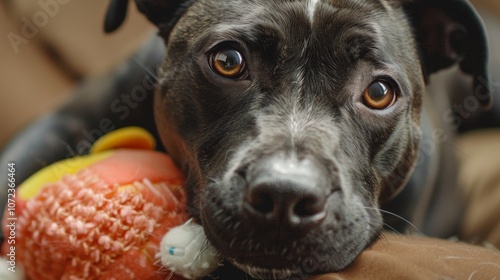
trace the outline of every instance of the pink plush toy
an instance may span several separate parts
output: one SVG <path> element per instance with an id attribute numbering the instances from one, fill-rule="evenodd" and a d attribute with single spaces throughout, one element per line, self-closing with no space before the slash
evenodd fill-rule
<path id="1" fill-rule="evenodd" d="M 43 169 L 28 179 L 18 188 L 16 202 L 16 229 L 15 244 L 4 243 L 1 256 L 5 256 L 15 248 L 15 263 L 24 270 L 27 279 L 39 280 L 46 279 L 114 279 L 120 280 L 133 279 L 183 279 L 173 274 L 173 271 L 189 278 L 196 278 L 208 274 L 217 267 L 219 261 L 214 250 L 202 251 L 196 243 L 206 244 L 206 239 L 200 226 L 187 221 L 185 206 L 184 177 L 167 155 L 149 150 L 154 147 L 154 139 L 142 129 L 128 128 L 110 134 L 95 144 L 91 155 L 62 161 Z M 6 212 L 3 225 L 4 233 L 9 232 Z M 166 232 L 178 226 L 171 237 L 167 239 Z M 117 147 L 121 149 L 105 151 Z"/>

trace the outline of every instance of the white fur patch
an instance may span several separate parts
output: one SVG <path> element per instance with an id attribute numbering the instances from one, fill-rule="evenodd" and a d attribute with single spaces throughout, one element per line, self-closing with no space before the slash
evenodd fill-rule
<path id="1" fill-rule="evenodd" d="M 308 15 L 311 22 L 311 23 L 314 22 L 314 16 L 316 9 L 318 5 L 321 0 L 310 0 L 308 6 Z"/>

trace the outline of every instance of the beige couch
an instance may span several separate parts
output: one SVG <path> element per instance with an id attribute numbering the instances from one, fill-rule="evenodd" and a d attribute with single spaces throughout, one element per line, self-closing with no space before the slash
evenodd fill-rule
<path id="1" fill-rule="evenodd" d="M 41 1 L 23 0 L 0 1 L 0 33 L 3 37 L 0 41 L 0 148 L 17 131 L 42 114 L 60 105 L 78 82 L 83 79 L 106 72 L 132 52 L 154 29 L 137 11 L 135 6 L 131 5 L 131 13 L 124 25 L 118 32 L 108 35 L 103 33 L 103 20 L 108 1 L 96 0 L 45 0 Z M 36 31 L 30 30 L 27 21 L 31 23 Z M 55 4 L 44 6 L 46 2 Z M 47 19 L 45 23 L 43 14 Z"/>

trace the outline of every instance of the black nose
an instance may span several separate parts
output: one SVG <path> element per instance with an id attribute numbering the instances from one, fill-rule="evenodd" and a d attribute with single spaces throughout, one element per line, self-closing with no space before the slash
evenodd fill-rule
<path id="1" fill-rule="evenodd" d="M 244 212 L 257 222 L 261 222 L 270 227 L 278 227 L 296 231 L 300 230 L 307 231 L 321 224 L 326 215 L 326 203 L 330 190 L 328 177 L 323 167 L 312 159 L 297 159 L 278 155 L 256 162 L 249 170 L 247 177 L 248 188 L 243 205 Z"/>

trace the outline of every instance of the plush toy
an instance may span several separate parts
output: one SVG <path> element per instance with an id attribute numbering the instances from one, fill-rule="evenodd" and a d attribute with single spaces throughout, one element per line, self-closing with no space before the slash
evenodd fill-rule
<path id="1" fill-rule="evenodd" d="M 216 252 L 206 239 L 202 228 L 188 219 L 185 209 L 184 177 L 167 155 L 153 150 L 154 138 L 145 131 L 138 128 L 126 128 L 110 133 L 95 143 L 91 154 L 62 161 L 45 168 L 28 179 L 18 188 L 15 203 L 15 213 L 6 211 L 3 221 L 4 234 L 10 231 L 9 225 L 15 216 L 15 236 L 11 244 L 4 242 L 1 256 L 8 256 L 9 252 L 15 251 L 15 264 L 22 267 L 27 279 L 39 280 L 46 279 L 168 279 L 197 278 L 208 274 L 218 267 L 220 260 Z"/>

